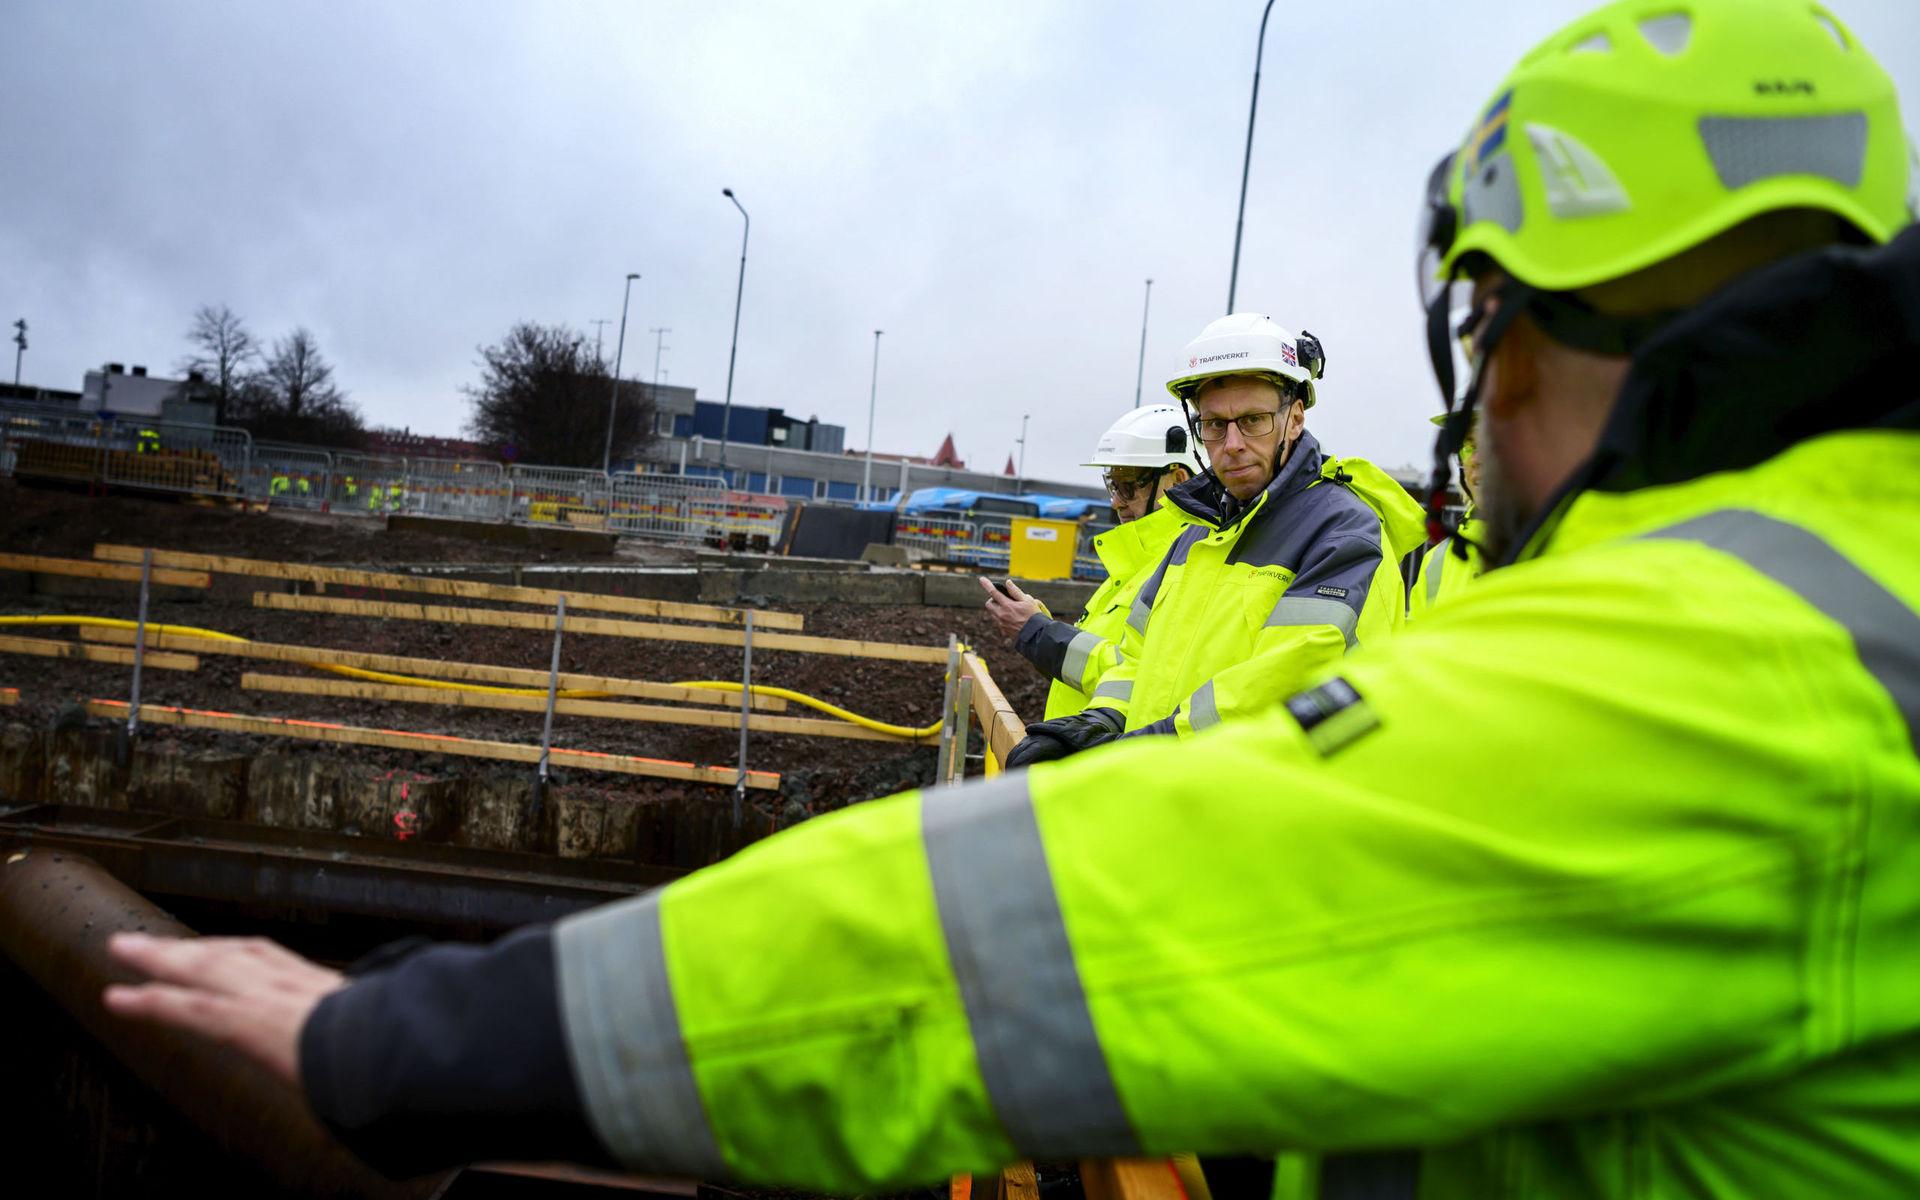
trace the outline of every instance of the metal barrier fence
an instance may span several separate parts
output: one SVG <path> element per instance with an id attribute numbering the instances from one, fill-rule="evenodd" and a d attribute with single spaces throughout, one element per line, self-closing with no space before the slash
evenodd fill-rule
<path id="1" fill-rule="evenodd" d="M 524 525 L 563 525 L 595 529 L 607 528 L 610 496 L 609 477 L 602 472 L 578 469 L 515 465 L 508 470 L 509 497 L 507 520 Z"/>
<path id="2" fill-rule="evenodd" d="M 487 522 L 505 521 L 507 515 L 508 483 L 506 470 L 501 464 L 481 461 L 414 458 L 407 461 L 405 497 L 406 510 L 417 514 Z"/>
<path id="3" fill-rule="evenodd" d="M 99 420 L 74 414 L 50 413 L 34 408 L 8 406 L 1 428 L 6 446 L 5 457 L 11 474 L 89 483 L 101 480 L 107 446 L 107 428 Z"/>
<path id="4" fill-rule="evenodd" d="M 651 474 L 622 474 L 614 477 L 611 484 L 609 528 L 622 535 L 673 541 L 705 542 L 710 534 L 701 510 L 723 492 L 720 479 L 708 477 L 686 477 Z"/>
<path id="5" fill-rule="evenodd" d="M 989 570 L 1010 570 L 1011 544 L 1011 520 L 977 520 L 973 523 L 975 532 L 971 541 L 958 550 L 949 552 L 949 557 L 957 561 Z"/>
<path id="6" fill-rule="evenodd" d="M 250 460 L 242 470 L 242 494 L 251 503 L 279 507 L 321 511 L 327 508 L 334 467 L 333 454 L 322 450 L 269 443 L 255 444 Z"/>
<path id="7" fill-rule="evenodd" d="M 409 460 L 401 457 L 374 456 L 352 453 L 334 453 L 333 458 L 333 478 L 328 500 L 331 511 L 372 516 L 382 516 L 410 510 L 406 505 L 412 489 L 408 486 Z"/>
<path id="8" fill-rule="evenodd" d="M 937 517 L 903 512 L 896 515 L 893 544 L 925 551 L 941 559 L 956 558 L 974 544 L 975 530 L 971 522 L 958 518 Z"/>

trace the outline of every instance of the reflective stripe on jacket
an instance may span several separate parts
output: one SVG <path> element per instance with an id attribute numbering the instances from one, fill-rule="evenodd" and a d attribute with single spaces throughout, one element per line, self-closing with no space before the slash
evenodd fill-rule
<path id="1" fill-rule="evenodd" d="M 1238 516 L 1224 511 L 1209 477 L 1176 487 L 1168 499 L 1187 525 L 1134 601 L 1128 621 L 1141 642 L 1138 653 L 1100 676 L 1091 702 L 1122 712 L 1128 729 L 1187 734 L 1276 703 L 1356 645 L 1383 637 L 1403 624 L 1404 586 L 1397 562 L 1425 537 L 1421 510 L 1404 488 L 1364 459 L 1326 459 L 1311 434 L 1303 433 L 1288 462 L 1264 492 Z"/>
<path id="2" fill-rule="evenodd" d="M 864 1192 L 992 1167 L 1020 1156 L 1436 1146 L 1414 1162 L 1423 1196 L 1909 1195 L 1920 1188 L 1920 1149 L 1909 1124 L 1920 1097 L 1920 796 L 1920 434 L 1832 435 L 1750 471 L 1574 503 L 1545 557 L 1491 574 L 1415 629 L 1339 664 L 1339 679 L 1184 747 L 1145 738 L 971 786 L 897 797 L 820 818 L 652 895 L 560 923 L 555 952 L 571 1058 L 592 1123 L 609 1148 L 637 1169 Z"/>
<path id="3" fill-rule="evenodd" d="M 1408 594 L 1408 614 L 1410 619 L 1417 618 L 1432 608 L 1456 597 L 1484 570 L 1484 562 L 1478 546 L 1484 526 L 1479 520 L 1468 516 L 1461 524 L 1457 535 L 1447 537 L 1431 548 L 1421 560 L 1416 579 Z M 1456 538 L 1463 539 L 1466 546 L 1466 559 L 1454 553 Z"/>
<path id="4" fill-rule="evenodd" d="M 1184 525 L 1176 511 L 1164 504 L 1142 518 L 1105 531 L 1094 538 L 1094 549 L 1109 574 L 1090 598 L 1078 623 L 1037 615 L 1020 631 L 1015 646 L 1025 658 L 1055 681 L 1048 691 L 1045 720 L 1083 710 L 1098 679 L 1121 662 L 1131 631 L 1127 621 L 1133 600 Z"/>

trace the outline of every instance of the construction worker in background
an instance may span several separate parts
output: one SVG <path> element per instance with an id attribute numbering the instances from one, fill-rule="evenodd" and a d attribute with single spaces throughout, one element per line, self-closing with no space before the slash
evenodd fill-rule
<path id="1" fill-rule="evenodd" d="M 351 475 L 346 475 L 343 480 L 343 490 L 345 499 L 349 502 L 356 500 L 358 495 L 358 487 L 355 477 Z"/>
<path id="2" fill-rule="evenodd" d="M 294 491 L 303 499 L 310 497 L 312 488 L 310 480 L 304 473 L 294 479 Z"/>
<path id="3" fill-rule="evenodd" d="M 382 509 L 384 502 L 384 489 L 380 483 L 374 482 L 368 489 L 367 507 L 370 514 L 377 515 Z"/>
<path id="4" fill-rule="evenodd" d="M 1480 483 L 1474 440 L 1470 433 L 1462 443 L 1458 456 L 1461 469 L 1462 489 L 1468 502 L 1466 512 L 1457 529 L 1447 534 L 1422 557 L 1417 575 L 1408 595 L 1409 619 L 1417 618 L 1438 604 L 1457 596 L 1485 569 L 1485 561 L 1480 549 L 1483 527 L 1474 512 L 1473 500 Z M 1442 414 L 1432 420 L 1437 427 L 1444 427 L 1448 416 Z"/>
<path id="5" fill-rule="evenodd" d="M 1044 605 L 1007 579 L 1005 593 L 983 578 L 987 610 L 1001 634 L 1013 639 L 1019 652 L 1052 681 L 1044 714 L 1047 720 L 1081 711 L 1100 676 L 1118 663 L 1130 631 L 1126 619 L 1137 592 L 1183 526 L 1162 501 L 1167 491 L 1204 471 L 1179 407 L 1161 404 L 1132 409 L 1101 436 L 1087 466 L 1100 467 L 1118 525 L 1094 537 L 1093 546 L 1108 575 L 1091 596 L 1078 623 L 1053 618 Z"/>
<path id="6" fill-rule="evenodd" d="M 1324 1156 L 1277 1181 L 1280 1195 L 1472 1197 L 1909 1197 L 1920 1193 L 1920 751 L 1920 421 L 1911 370 L 1920 353 L 1920 230 L 1909 229 L 1909 154 L 1891 81 L 1846 26 L 1805 0 L 1624 0 L 1578 19 L 1521 60 L 1430 188 L 1425 259 L 1431 349 L 1451 410 L 1449 284 L 1468 284 L 1472 372 L 1435 454 L 1439 475 L 1477 412 L 1488 573 L 1402 635 L 1352 654 L 1287 703 L 1186 743 L 1144 738 L 1032 770 L 856 806 L 647 894 L 496 942 L 422 950 L 353 980 L 257 941 L 115 939 L 114 953 L 160 982 L 106 992 L 111 1011 L 167 1021 L 237 1046 L 302 1087 L 314 1110 L 368 1160 L 402 1173 L 478 1158 L 610 1158 L 647 1172 L 871 1192 L 1028 1157 L 1287 1147 Z"/>
<path id="7" fill-rule="evenodd" d="M 385 506 L 389 512 L 398 511 L 403 505 L 404 489 L 401 481 L 396 480 L 389 483 L 386 490 Z"/>
<path id="8" fill-rule="evenodd" d="M 290 479 L 286 474 L 277 472 L 270 479 L 270 497 L 278 497 L 287 495 L 290 487 Z"/>
<path id="9" fill-rule="evenodd" d="M 136 454 L 156 453 L 160 450 L 161 444 L 160 434 L 157 430 L 150 428 L 141 428 L 138 432 L 136 442 Z"/>
<path id="10" fill-rule="evenodd" d="M 1310 333 L 1296 336 L 1262 315 L 1236 314 L 1213 321 L 1182 353 L 1184 371 L 1168 382 L 1208 455 L 1210 470 L 1169 493 L 1167 506 L 1183 525 L 1169 550 L 1135 597 L 1127 619 L 1139 641 L 1139 648 L 1099 676 L 1085 711 L 1036 723 L 1007 759 L 1009 767 L 1062 757 L 1127 733 L 1187 735 L 1280 701 L 1357 643 L 1385 637 L 1404 621 L 1405 589 L 1398 561 L 1422 542 L 1421 510 L 1400 484 L 1365 460 L 1326 457 L 1304 423 L 1325 367 L 1324 352 Z"/>

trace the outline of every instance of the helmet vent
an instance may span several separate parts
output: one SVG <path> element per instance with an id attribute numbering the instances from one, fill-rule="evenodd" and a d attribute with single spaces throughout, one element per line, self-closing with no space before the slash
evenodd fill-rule
<path id="1" fill-rule="evenodd" d="M 1657 51 L 1669 57 L 1675 57 L 1685 51 L 1690 40 L 1692 29 L 1692 18 L 1685 13 L 1676 12 L 1643 20 L 1639 24 L 1640 33 Z"/>
<path id="2" fill-rule="evenodd" d="M 1702 140 L 1723 186 L 1730 191 L 1764 179 L 1795 174 L 1823 177 L 1848 188 L 1859 186 L 1867 152 L 1868 120 L 1863 111 L 1822 116 L 1760 118 L 1704 117 L 1698 122 Z"/>
<path id="3" fill-rule="evenodd" d="M 1828 12 L 1816 7 L 1813 11 L 1814 17 L 1828 33 L 1843 52 L 1849 51 L 1851 47 L 1844 32 L 1836 20 Z"/>
<path id="4" fill-rule="evenodd" d="M 1605 31 L 1598 31 L 1569 47 L 1569 52 L 1576 53 L 1609 53 L 1613 48 L 1611 39 Z"/>

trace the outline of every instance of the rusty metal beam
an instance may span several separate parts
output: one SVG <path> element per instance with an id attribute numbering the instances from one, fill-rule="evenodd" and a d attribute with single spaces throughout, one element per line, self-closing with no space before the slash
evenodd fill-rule
<path id="1" fill-rule="evenodd" d="M 299 1094 L 240 1056 L 211 1043 L 152 1025 L 113 1017 L 103 1009 L 100 996 L 107 983 L 129 981 L 132 974 L 109 958 L 105 943 L 112 932 L 137 930 L 164 936 L 189 936 L 193 933 L 83 857 L 43 850 L 14 850 L 0 862 L 0 949 L 148 1086 L 208 1135 L 223 1153 L 254 1166 L 275 1183 L 277 1194 L 300 1196 L 427 1197 L 444 1184 L 440 1176 L 398 1185 L 367 1169 L 330 1138 L 310 1114 Z"/>
<path id="2" fill-rule="evenodd" d="M 423 924 L 502 931 L 530 923 L 548 921 L 664 884 L 684 873 L 676 869 L 485 850 L 416 842 L 398 843 L 331 833 L 73 806 L 41 805 L 0 810 L 0 843 L 88 855 L 123 884 L 143 894 L 201 900 L 273 910 L 306 909 Z"/>

